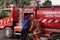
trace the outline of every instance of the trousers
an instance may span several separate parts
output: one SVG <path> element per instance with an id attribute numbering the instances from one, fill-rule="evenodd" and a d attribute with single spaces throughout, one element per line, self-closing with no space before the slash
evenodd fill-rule
<path id="1" fill-rule="evenodd" d="M 19 40 L 27 40 L 28 29 L 23 29 L 21 35 L 21 39 Z"/>

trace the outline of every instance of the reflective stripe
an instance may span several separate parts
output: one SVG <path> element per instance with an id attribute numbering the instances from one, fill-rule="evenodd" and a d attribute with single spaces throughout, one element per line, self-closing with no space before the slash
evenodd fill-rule
<path id="1" fill-rule="evenodd" d="M 14 28 L 23 28 L 21 27 L 17 27 L 17 26 Z"/>
<path id="2" fill-rule="evenodd" d="M 0 26 L 1 29 L 3 26 Z"/>
<path id="3" fill-rule="evenodd" d="M 9 18 L 7 21 L 8 24 L 9 20 Z"/>
<path id="4" fill-rule="evenodd" d="M 41 19 L 37 19 L 40 21 L 41 21 Z"/>
<path id="5" fill-rule="evenodd" d="M 21 33 L 15 33 L 13 34 L 20 35 L 21 35 Z"/>
<path id="6" fill-rule="evenodd" d="M 1 20 L 0 20 L 0 21 L 1 26 L 3 21 Z"/>
<path id="7" fill-rule="evenodd" d="M 48 23 L 52 22 L 56 23 L 60 22 L 60 20 L 56 20 L 54 21 L 53 19 L 47 20 L 49 19 L 37 19 L 41 22 L 48 22 Z"/>
<path id="8" fill-rule="evenodd" d="M 11 18 L 11 21 L 13 21 L 13 18 Z"/>
<path id="9" fill-rule="evenodd" d="M 43 19 L 42 22 L 46 22 L 47 20 L 48 19 Z"/>
<path id="10" fill-rule="evenodd" d="M 47 22 L 52 22 L 53 20 L 52 19 Z"/>
<path id="11" fill-rule="evenodd" d="M 6 22 L 7 21 L 4 21 L 4 25 Z"/>
<path id="12" fill-rule="evenodd" d="M 58 23 L 60 20 L 56 20 L 53 22 Z"/>

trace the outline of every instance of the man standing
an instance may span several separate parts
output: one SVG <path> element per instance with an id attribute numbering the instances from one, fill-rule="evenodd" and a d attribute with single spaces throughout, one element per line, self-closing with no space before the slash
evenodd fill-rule
<path id="1" fill-rule="evenodd" d="M 21 36 L 21 40 L 26 40 L 28 31 L 29 30 L 29 26 L 31 19 L 32 18 L 29 18 L 31 14 L 27 13 L 25 13 L 25 17 L 23 22 L 23 26 Z"/>
<path id="2" fill-rule="evenodd" d="M 40 38 L 41 30 L 41 26 L 38 20 L 39 19 L 34 18 L 33 14 L 31 18 L 32 18 L 32 19 L 30 23 L 30 27 L 29 32 L 34 35 L 35 39 L 38 40 L 42 40 Z"/>

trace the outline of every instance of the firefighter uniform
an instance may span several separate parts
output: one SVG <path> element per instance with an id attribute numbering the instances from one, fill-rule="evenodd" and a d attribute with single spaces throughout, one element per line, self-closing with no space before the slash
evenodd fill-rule
<path id="1" fill-rule="evenodd" d="M 36 19 L 32 19 L 30 23 L 30 27 L 31 26 L 29 30 L 29 31 L 32 35 L 33 33 L 36 38 L 36 40 L 40 40 L 40 35 L 39 35 L 41 32 L 41 27 L 39 21 Z"/>

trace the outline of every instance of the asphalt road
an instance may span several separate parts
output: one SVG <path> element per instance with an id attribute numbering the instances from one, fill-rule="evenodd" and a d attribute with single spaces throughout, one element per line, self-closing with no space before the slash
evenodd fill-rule
<path id="1" fill-rule="evenodd" d="M 4 32 L 3 30 L 0 30 L 0 40 L 19 40 L 20 36 L 16 36 L 12 38 L 9 38 L 5 37 Z"/>
<path id="2" fill-rule="evenodd" d="M 5 37 L 4 32 L 3 30 L 0 30 L 0 40 L 19 40 L 20 38 L 21 37 L 16 35 L 12 38 L 9 38 Z M 41 40 L 48 40 L 46 38 L 42 38 L 41 36 Z"/>

